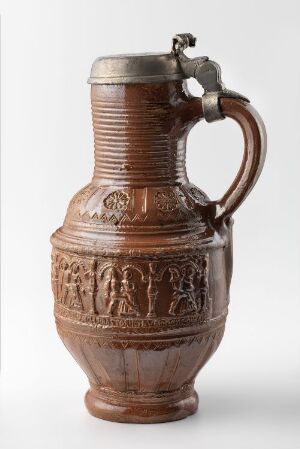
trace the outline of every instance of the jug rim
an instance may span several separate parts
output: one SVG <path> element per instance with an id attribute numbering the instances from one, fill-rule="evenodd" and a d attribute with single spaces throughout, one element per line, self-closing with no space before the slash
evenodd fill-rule
<path id="1" fill-rule="evenodd" d="M 172 53 L 144 53 L 128 54 L 110 55 L 97 58 L 92 65 L 90 76 L 88 80 L 88 84 L 122 84 L 163 82 L 184 79 L 189 77 L 183 72 L 181 64 L 177 57 Z"/>

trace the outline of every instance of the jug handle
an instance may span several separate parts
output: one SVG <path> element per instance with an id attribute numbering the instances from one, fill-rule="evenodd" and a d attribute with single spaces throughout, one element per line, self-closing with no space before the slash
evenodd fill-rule
<path id="1" fill-rule="evenodd" d="M 242 162 L 239 170 L 234 180 L 221 199 L 212 202 L 215 206 L 215 220 L 220 221 L 224 221 L 232 215 L 247 197 L 258 180 L 264 164 L 266 153 L 266 146 L 267 138 L 264 124 L 259 114 L 248 102 L 233 98 L 228 97 L 224 97 L 219 99 L 220 108 L 223 115 L 232 119 L 238 123 L 242 130 L 244 141 L 244 152 Z"/>
<path id="2" fill-rule="evenodd" d="M 201 100 L 191 101 L 195 105 L 201 101 L 201 107 L 195 120 L 204 118 L 208 123 L 229 117 L 236 121 L 242 129 L 244 140 L 244 153 L 242 163 L 235 179 L 221 199 L 210 203 L 215 209 L 215 221 L 223 221 L 230 217 L 246 198 L 256 183 L 263 167 L 266 153 L 266 134 L 264 124 L 256 110 L 249 104 L 249 100 L 241 94 L 226 88 L 222 80 L 220 65 L 205 56 L 193 58 L 188 58 L 183 51 L 187 48 L 195 46 L 196 39 L 191 33 L 184 33 L 173 36 L 172 52 L 186 78 L 194 77 L 205 90 Z"/>

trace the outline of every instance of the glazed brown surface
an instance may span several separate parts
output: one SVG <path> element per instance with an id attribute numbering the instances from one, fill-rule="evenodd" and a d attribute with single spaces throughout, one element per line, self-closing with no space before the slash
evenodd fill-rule
<path id="1" fill-rule="evenodd" d="M 265 134 L 261 120 L 250 104 L 227 98 L 221 100 L 223 114 L 237 121 L 242 129 L 245 141 L 244 159 L 236 179 L 220 201 L 210 201 L 206 194 L 188 181 L 185 165 L 185 151 L 187 135 L 192 126 L 203 118 L 201 99 L 190 97 L 182 80 L 157 84 L 93 85 L 91 94 L 95 145 L 95 166 L 93 180 L 75 195 L 70 203 L 64 224 L 52 237 L 52 284 L 55 300 L 55 314 L 58 332 L 66 347 L 88 376 L 90 389 L 86 396 L 87 409 L 95 416 L 113 421 L 146 423 L 170 421 L 183 418 L 195 412 L 199 401 L 193 387 L 195 376 L 217 348 L 223 336 L 229 298 L 229 290 L 232 268 L 231 216 L 252 188 L 261 170 L 265 152 Z"/>

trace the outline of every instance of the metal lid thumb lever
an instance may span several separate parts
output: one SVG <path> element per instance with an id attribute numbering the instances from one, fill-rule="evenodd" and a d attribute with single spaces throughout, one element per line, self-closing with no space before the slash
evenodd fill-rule
<path id="1" fill-rule="evenodd" d="M 226 89 L 221 77 L 221 68 L 216 62 L 212 61 L 206 56 L 189 59 L 183 52 L 186 48 L 195 46 L 196 42 L 196 38 L 191 33 L 185 33 L 183 34 L 178 34 L 173 37 L 172 51 L 174 55 L 179 61 L 183 72 L 187 78 L 193 77 L 200 83 L 204 90 L 204 94 L 202 97 L 202 101 L 204 117 L 207 122 L 211 122 L 224 119 L 219 102 L 219 97 L 229 97 L 249 102 L 249 99 L 239 93 Z"/>

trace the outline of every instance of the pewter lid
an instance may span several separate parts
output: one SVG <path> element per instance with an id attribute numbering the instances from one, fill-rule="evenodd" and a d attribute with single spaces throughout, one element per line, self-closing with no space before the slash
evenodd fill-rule
<path id="1" fill-rule="evenodd" d="M 91 73 L 88 83 L 93 84 L 117 84 L 140 83 L 147 83 L 183 79 L 188 77 L 183 72 L 179 61 L 173 53 L 164 54 L 162 53 L 153 54 L 149 53 L 135 54 L 116 55 L 97 58 L 92 66 Z"/>
<path id="2" fill-rule="evenodd" d="M 224 119 L 219 102 L 219 98 L 224 97 L 229 97 L 239 99 L 245 101 L 249 101 L 246 97 L 236 92 L 226 89 L 221 77 L 221 70 L 219 65 L 215 62 L 210 60 L 207 56 L 203 56 L 190 59 L 184 54 L 184 50 L 189 47 L 194 47 L 197 39 L 189 33 L 178 34 L 173 37 L 171 52 L 166 54 L 161 53 L 155 54 L 147 53 L 109 56 L 96 59 L 92 66 L 91 73 L 88 83 L 93 84 L 117 84 L 146 83 L 185 79 L 193 77 L 200 83 L 204 90 L 202 101 L 203 113 L 207 122 Z"/>
<path id="3" fill-rule="evenodd" d="M 150 53 L 134 54 L 116 55 L 97 58 L 92 65 L 91 74 L 88 83 L 93 84 L 119 84 L 159 82 L 189 78 L 190 74 L 187 74 L 183 69 L 179 56 L 185 48 L 195 46 L 196 38 L 188 33 L 183 34 L 179 34 L 173 37 L 172 46 L 172 51 L 169 53 Z"/>

